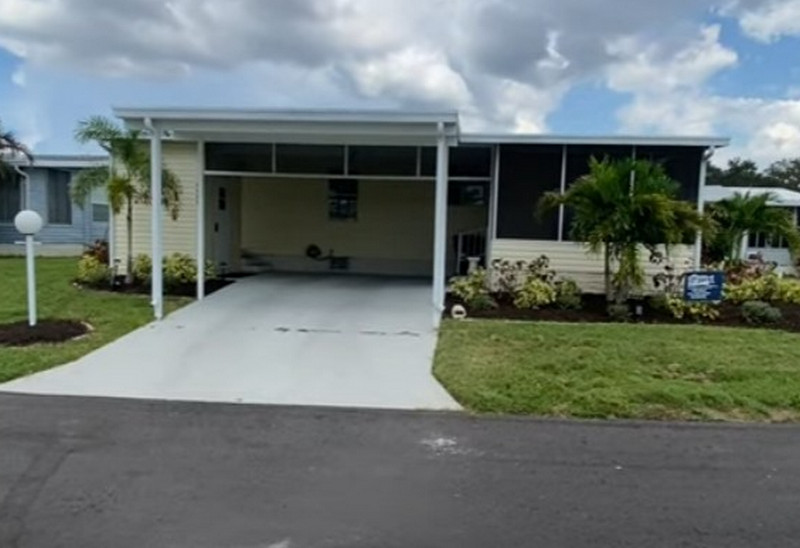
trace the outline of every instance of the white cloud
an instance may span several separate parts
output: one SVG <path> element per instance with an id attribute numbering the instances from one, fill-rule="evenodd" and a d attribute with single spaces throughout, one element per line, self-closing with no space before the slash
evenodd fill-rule
<path id="1" fill-rule="evenodd" d="M 724 46 L 719 42 L 721 30 L 719 24 L 701 28 L 699 37 L 689 42 L 682 48 L 675 52 L 664 52 L 657 43 L 645 43 L 640 39 L 627 37 L 608 43 L 607 52 L 618 61 L 608 66 L 607 77 L 609 86 L 616 91 L 659 94 L 670 93 L 676 90 L 697 88 L 706 82 L 708 78 L 720 71 L 735 66 L 738 60 L 736 52 Z"/>
<path id="2" fill-rule="evenodd" d="M 368 97 L 392 97 L 408 101 L 443 105 L 453 107 L 468 107 L 471 100 L 471 94 L 464 80 L 449 64 L 441 52 L 423 50 L 413 47 L 391 52 L 383 58 L 372 59 L 361 63 L 355 63 L 350 67 L 351 73 L 359 89 Z"/>
<path id="3" fill-rule="evenodd" d="M 737 54 L 719 43 L 720 36 L 718 27 L 708 27 L 701 30 L 697 39 L 690 41 L 682 48 L 665 55 L 655 47 L 645 47 L 633 41 L 609 46 L 619 59 L 607 71 L 608 85 L 613 89 L 632 94 L 632 101 L 617 113 L 624 132 L 649 132 L 682 135 L 706 135 L 718 134 L 734 136 L 733 146 L 719 152 L 716 158 L 719 162 L 735 156 L 749 157 L 763 165 L 784 157 L 800 155 L 800 100 L 726 96 L 711 94 L 708 89 L 708 80 L 720 72 L 732 68 L 737 62 Z"/>
<path id="4" fill-rule="evenodd" d="M 738 2 L 727 10 L 738 15 L 741 28 L 748 35 L 761 42 L 770 42 L 778 39 L 783 36 L 800 35 L 800 0 L 769 0 L 757 2 Z"/>
<path id="5" fill-rule="evenodd" d="M 76 119 L 107 110 L 110 103 L 223 106 L 404 106 L 460 109 L 466 130 L 548 131 L 547 120 L 574 84 L 603 81 L 609 89 L 632 97 L 629 104 L 618 113 L 622 131 L 695 134 L 732 133 L 739 139 L 735 149 L 765 160 L 794 148 L 800 127 L 799 102 L 716 96 L 707 89 L 711 78 L 738 65 L 738 53 L 722 42 L 719 25 L 702 26 L 696 21 L 715 4 L 725 16 L 737 17 L 748 34 L 763 41 L 800 31 L 799 0 L 673 0 L 666 2 L 615 0 L 613 10 L 590 0 L 245 0 L 0 0 L 0 46 L 23 60 L 12 76 L 13 109 L 18 128 L 32 139 L 68 143 Z M 10 124 L 13 115 L 0 111 Z"/>

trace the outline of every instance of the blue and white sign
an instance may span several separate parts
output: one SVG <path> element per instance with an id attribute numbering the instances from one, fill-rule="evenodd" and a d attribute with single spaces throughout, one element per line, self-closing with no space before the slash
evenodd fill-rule
<path id="1" fill-rule="evenodd" d="M 725 276 L 723 271 L 699 271 L 697 272 L 689 272 L 685 274 L 684 299 L 687 301 L 702 302 L 707 301 L 721 301 Z"/>

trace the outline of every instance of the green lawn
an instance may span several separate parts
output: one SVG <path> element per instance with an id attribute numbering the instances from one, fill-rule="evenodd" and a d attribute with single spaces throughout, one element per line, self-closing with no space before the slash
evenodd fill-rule
<path id="1" fill-rule="evenodd" d="M 37 285 L 39 318 L 77 319 L 88 321 L 96 330 L 83 339 L 59 344 L 37 345 L 26 347 L 0 347 L 0 382 L 31 373 L 73 360 L 152 320 L 152 312 L 147 295 L 126 295 L 80 289 L 73 286 L 71 281 L 76 271 L 76 258 L 39 258 L 37 262 Z M 0 257 L 0 324 L 27 319 L 27 309 L 24 259 Z M 168 298 L 165 303 L 167 312 L 174 310 L 190 300 Z"/>
<path id="2" fill-rule="evenodd" d="M 435 375 L 458 401 L 468 409 L 479 412 L 605 418 L 788 421 L 800 420 L 800 335 L 776 331 L 669 325 L 529 323 L 492 321 L 444 321 L 434 367 Z"/>

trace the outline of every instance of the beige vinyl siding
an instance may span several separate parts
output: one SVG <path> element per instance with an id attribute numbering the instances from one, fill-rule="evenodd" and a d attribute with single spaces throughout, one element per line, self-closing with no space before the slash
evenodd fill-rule
<path id="1" fill-rule="evenodd" d="M 380 273 L 429 274 L 432 267 L 434 185 L 430 181 L 359 180 L 357 220 L 330 220 L 328 216 L 328 180 L 289 178 L 246 178 L 242 180 L 241 205 L 241 246 L 243 250 L 265 256 L 274 261 L 277 268 L 320 270 L 326 265 L 307 260 L 304 256 L 305 250 L 310 243 L 319 246 L 325 254 L 331 249 L 335 255 L 351 257 L 351 270 Z"/>
<path id="2" fill-rule="evenodd" d="M 199 163 L 198 148 L 196 143 L 163 142 L 163 164 L 175 173 L 181 182 L 181 205 L 178 220 L 173 220 L 168 211 L 164 211 L 163 234 L 163 247 L 165 255 L 177 252 L 186 253 L 196 258 L 196 207 L 197 201 L 196 190 L 200 167 Z M 151 255 L 151 225 L 150 204 L 135 204 L 133 211 L 133 256 L 142 253 Z M 116 259 L 120 260 L 121 270 L 125 270 L 127 250 L 127 232 L 124 209 L 119 214 L 114 216 L 115 228 L 114 235 Z"/>
<path id="3" fill-rule="evenodd" d="M 592 254 L 588 252 L 586 246 L 581 243 L 514 239 L 495 239 L 492 244 L 492 259 L 523 260 L 531 260 L 545 254 L 550 260 L 550 266 L 560 276 L 574 279 L 585 293 L 600 293 L 604 292 L 603 281 L 603 254 Z M 669 262 L 681 271 L 691 268 L 693 257 L 693 247 L 688 245 L 673 246 L 670 250 Z M 653 275 L 663 271 L 663 265 L 655 265 L 648 261 L 649 255 L 647 251 L 642 249 L 642 265 L 646 274 L 646 280 L 649 287 Z"/>

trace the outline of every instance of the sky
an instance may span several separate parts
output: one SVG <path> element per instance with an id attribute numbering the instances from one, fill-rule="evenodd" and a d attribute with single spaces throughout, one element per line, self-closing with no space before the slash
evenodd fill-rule
<path id="1" fill-rule="evenodd" d="M 91 152 L 72 139 L 76 123 L 94 114 L 111 115 L 111 106 L 381 108 L 459 110 L 463 131 L 575 134 L 715 135 L 732 137 L 732 145 L 716 154 L 717 164 L 740 155 L 765 166 L 780 158 L 800 156 L 800 0 L 309 0 L 0 0 L 0 122 L 39 153 Z"/>

